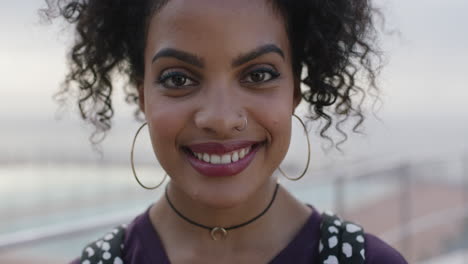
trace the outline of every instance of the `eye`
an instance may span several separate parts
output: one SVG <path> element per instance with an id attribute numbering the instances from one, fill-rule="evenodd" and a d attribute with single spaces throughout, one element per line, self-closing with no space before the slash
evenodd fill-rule
<path id="1" fill-rule="evenodd" d="M 197 85 L 197 81 L 196 83 L 192 78 L 188 77 L 185 73 L 177 71 L 170 71 L 164 73 L 159 77 L 157 82 L 162 85 L 166 88 L 181 88 L 187 86 L 192 86 Z"/>
<path id="2" fill-rule="evenodd" d="M 268 82 L 269 81 L 277 78 L 280 74 L 275 70 L 270 68 L 264 67 L 260 68 L 258 68 L 248 73 L 242 82 L 245 83 L 251 83 L 251 84 Z"/>

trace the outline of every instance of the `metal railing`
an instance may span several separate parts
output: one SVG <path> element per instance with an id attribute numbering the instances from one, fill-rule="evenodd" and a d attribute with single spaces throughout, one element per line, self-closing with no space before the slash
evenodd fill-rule
<path id="1" fill-rule="evenodd" d="M 360 181 L 369 179 L 384 178 L 387 180 L 394 180 L 398 182 L 399 190 L 398 196 L 399 202 L 399 222 L 396 228 L 382 232 L 382 237 L 391 243 L 399 243 L 404 247 L 406 252 L 410 252 L 412 243 L 411 239 L 415 234 L 429 230 L 433 227 L 451 220 L 465 219 L 468 218 L 468 155 L 465 155 L 461 161 L 463 168 L 461 178 L 464 185 L 464 207 L 460 208 L 448 209 L 444 211 L 435 212 L 413 219 L 411 215 L 413 209 L 411 187 L 418 179 L 419 175 L 414 173 L 415 168 L 423 167 L 429 163 L 434 164 L 434 161 L 427 161 L 400 163 L 385 167 L 371 167 L 364 170 L 360 169 L 355 171 L 347 170 L 336 171 L 330 174 L 335 175 L 331 178 L 334 188 L 334 198 L 335 210 L 344 215 L 348 209 L 347 200 L 346 186 L 355 181 Z M 68 224 L 64 224 L 19 231 L 13 233 L 0 235 L 0 251 L 12 248 L 39 243 L 53 239 L 62 238 L 67 238 L 77 234 L 117 225 L 124 222 L 128 222 L 131 218 L 135 216 L 133 211 L 110 214 L 103 216 L 95 217 L 80 221 Z"/>
<path id="2" fill-rule="evenodd" d="M 398 165 L 384 169 L 371 170 L 355 174 L 350 177 L 339 176 L 334 179 L 335 193 L 335 210 L 345 216 L 348 207 L 346 203 L 347 198 L 345 186 L 355 181 L 384 177 L 389 181 L 393 180 L 397 182 L 399 187 L 397 193 L 399 222 L 394 228 L 384 231 L 380 235 L 384 240 L 393 245 L 398 244 L 408 258 L 412 258 L 412 252 L 413 240 L 416 235 L 423 232 L 431 232 L 433 228 L 457 221 L 468 221 L 468 154 L 464 154 L 461 159 L 453 158 L 446 160 L 425 160 L 409 162 L 403 162 Z M 462 206 L 435 211 L 421 216 L 413 217 L 414 206 L 413 203 L 414 199 L 412 189 L 420 180 L 425 181 L 425 175 L 421 175 L 417 173 L 418 168 L 450 166 L 448 162 L 452 163 L 452 167 L 460 166 L 457 185 L 462 187 Z M 468 259 L 464 259 L 464 263 L 468 263 Z"/>
<path id="3" fill-rule="evenodd" d="M 9 249 L 14 247 L 25 246 L 50 240 L 54 239 L 71 237 L 78 234 L 112 226 L 116 226 L 122 223 L 128 222 L 130 220 L 134 217 L 134 211 L 128 212 L 115 213 L 102 216 L 93 217 L 83 220 L 71 223 L 56 224 L 52 226 L 47 226 L 14 232 L 9 234 L 0 235 L 0 251 Z"/>

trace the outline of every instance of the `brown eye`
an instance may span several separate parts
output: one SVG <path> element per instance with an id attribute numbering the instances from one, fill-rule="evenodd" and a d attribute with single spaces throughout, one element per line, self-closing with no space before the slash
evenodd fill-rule
<path id="1" fill-rule="evenodd" d="M 250 74 L 250 78 L 252 81 L 253 82 L 259 82 L 264 81 L 265 77 L 266 74 L 262 72 L 255 72 Z"/>
<path id="2" fill-rule="evenodd" d="M 174 85 L 175 86 L 182 86 L 186 83 L 187 79 L 186 77 L 182 76 L 178 75 L 180 76 L 174 76 L 170 78 L 170 80 Z"/>
<path id="3" fill-rule="evenodd" d="M 180 72 L 168 72 L 164 74 L 158 79 L 158 83 L 163 85 L 166 88 L 182 88 L 188 86 L 193 86 L 197 84 L 196 82 L 191 79 L 191 78 L 186 76 L 184 73 Z"/>
<path id="4" fill-rule="evenodd" d="M 268 82 L 269 81 L 277 78 L 280 74 L 274 70 L 273 69 L 264 67 L 265 68 L 260 68 L 253 71 L 247 74 L 245 79 L 241 82 L 246 83 L 251 83 L 251 84 Z"/>

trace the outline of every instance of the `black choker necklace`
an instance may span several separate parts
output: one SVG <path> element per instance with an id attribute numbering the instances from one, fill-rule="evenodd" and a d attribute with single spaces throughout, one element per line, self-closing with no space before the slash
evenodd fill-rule
<path id="1" fill-rule="evenodd" d="M 200 224 L 188 218 L 178 211 L 174 206 L 170 200 L 168 194 L 168 190 L 167 192 L 168 187 L 166 185 L 165 192 L 165 196 L 167 201 L 174 212 L 183 219 L 191 224 L 195 225 L 202 228 L 209 230 L 212 238 L 214 240 L 218 240 L 217 236 L 218 232 L 220 234 L 222 239 L 224 240 L 227 236 L 227 231 L 245 226 L 253 222 L 265 214 L 269 209 L 273 203 L 275 199 L 278 190 L 279 184 L 276 184 L 276 186 L 271 200 L 267 207 L 258 215 L 251 219 L 243 223 L 236 225 L 224 228 L 222 227 L 212 227 Z"/>

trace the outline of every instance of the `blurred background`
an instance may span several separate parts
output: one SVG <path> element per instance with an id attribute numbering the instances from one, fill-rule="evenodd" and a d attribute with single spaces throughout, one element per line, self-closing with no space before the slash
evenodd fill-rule
<path id="1" fill-rule="evenodd" d="M 364 126 L 365 134 L 351 136 L 343 147 L 343 152 L 325 149 L 327 142 L 317 137 L 317 124 L 311 124 L 312 159 L 308 174 L 299 182 L 280 181 L 302 200 L 321 210 L 332 209 L 344 217 L 357 222 L 395 247 L 412 263 L 468 263 L 468 89 L 466 82 L 468 54 L 468 0 L 414 0 L 410 1 L 378 0 L 389 30 L 396 29 L 399 33 L 382 36 L 382 44 L 389 62 L 380 77 L 383 105 L 375 116 L 370 115 Z M 119 223 L 127 222 L 150 206 L 160 195 L 162 191 L 144 191 L 134 182 L 129 163 L 131 141 L 139 123 L 133 119 L 134 106 L 125 105 L 123 92 L 118 91 L 114 97 L 116 114 L 112 129 L 103 143 L 100 154 L 93 149 L 87 140 L 93 129 L 80 120 L 74 106 L 60 112 L 52 97 L 66 73 L 65 53 L 73 37 L 61 22 L 50 25 L 40 22 L 37 10 L 44 6 L 41 0 L 0 1 L 0 160 L 0 263 L 65 263 L 78 256 L 84 245 Z M 163 175 L 148 145 L 148 135 L 144 133 L 138 138 L 136 151 L 137 169 L 146 182 L 156 181 Z M 305 138 L 299 125 L 295 124 L 290 152 L 282 166 L 289 175 L 300 173 L 306 158 Z"/>

